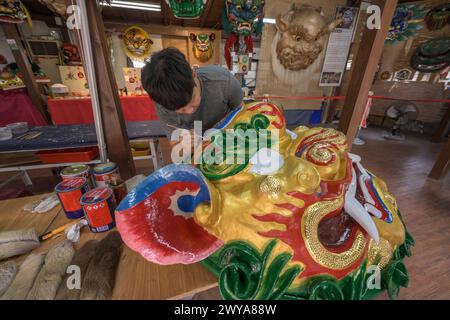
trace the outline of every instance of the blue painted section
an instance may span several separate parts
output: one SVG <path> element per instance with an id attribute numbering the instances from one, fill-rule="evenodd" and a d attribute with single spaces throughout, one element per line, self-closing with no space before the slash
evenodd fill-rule
<path id="1" fill-rule="evenodd" d="M 232 121 L 236 116 L 239 112 L 243 110 L 243 106 L 241 106 L 237 108 L 232 112 L 225 117 L 227 118 L 225 118 L 214 127 L 217 129 L 222 129 L 232 122 Z"/>
<path id="2" fill-rule="evenodd" d="M 387 213 L 388 217 L 386 221 L 388 223 L 392 223 L 393 221 L 393 216 L 392 214 L 381 198 L 372 180 L 370 180 L 370 184 L 373 191 L 378 201 L 382 206 L 386 213 Z"/>
<path id="3" fill-rule="evenodd" d="M 211 201 L 210 193 L 204 177 L 199 170 L 189 165 L 179 164 L 172 164 L 158 170 L 148 177 L 139 185 L 125 197 L 119 205 L 116 211 L 121 211 L 126 210 L 144 201 L 156 191 L 160 188 L 172 182 L 183 182 L 196 183 L 200 186 L 200 190 L 196 197 L 188 196 L 183 196 L 178 199 L 178 204 L 180 209 L 185 212 L 193 212 L 196 207 L 201 203 Z"/>

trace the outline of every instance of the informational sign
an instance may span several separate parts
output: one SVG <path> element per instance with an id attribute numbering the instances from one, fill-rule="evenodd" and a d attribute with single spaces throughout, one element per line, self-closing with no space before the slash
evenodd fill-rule
<path id="1" fill-rule="evenodd" d="M 342 19 L 342 21 L 330 35 L 327 47 L 326 55 L 320 79 L 320 86 L 340 86 L 347 63 L 349 52 L 356 26 L 358 18 L 359 9 L 354 7 L 337 6 L 336 11 L 336 19 Z"/>

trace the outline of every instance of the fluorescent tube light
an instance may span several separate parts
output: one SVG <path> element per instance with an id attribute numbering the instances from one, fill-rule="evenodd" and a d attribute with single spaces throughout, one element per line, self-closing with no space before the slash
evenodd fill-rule
<path id="1" fill-rule="evenodd" d="M 264 23 L 271 24 L 276 24 L 276 19 L 268 18 L 264 18 L 263 21 Z"/>
<path id="2" fill-rule="evenodd" d="M 114 0 L 109 4 L 102 2 L 101 1 L 101 5 L 122 8 L 141 10 L 149 11 L 153 11 L 160 12 L 161 8 L 160 4 L 150 3 L 137 2 L 129 1 L 124 1 Z"/>

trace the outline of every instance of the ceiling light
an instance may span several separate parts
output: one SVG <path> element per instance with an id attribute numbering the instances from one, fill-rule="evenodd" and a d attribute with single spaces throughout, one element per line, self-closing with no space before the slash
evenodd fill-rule
<path id="1" fill-rule="evenodd" d="M 264 23 L 271 24 L 276 24 L 276 19 L 268 18 L 264 18 L 263 21 Z"/>
<path id="2" fill-rule="evenodd" d="M 130 1 L 126 1 L 112 0 L 110 4 L 103 2 L 99 3 L 104 6 L 108 6 L 122 8 L 134 9 L 138 10 L 153 11 L 160 12 L 161 10 L 161 5 L 157 3 L 147 3 Z"/>

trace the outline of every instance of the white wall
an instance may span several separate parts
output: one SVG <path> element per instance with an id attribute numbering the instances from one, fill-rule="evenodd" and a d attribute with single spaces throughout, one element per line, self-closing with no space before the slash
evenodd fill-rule
<path id="1" fill-rule="evenodd" d="M 11 51 L 6 41 L 6 37 L 3 30 L 1 26 L 0 27 L 0 55 L 2 55 L 6 58 L 8 63 L 16 62 Z M 0 65 L 0 69 L 4 69 L 2 68 L 6 65 Z"/>

